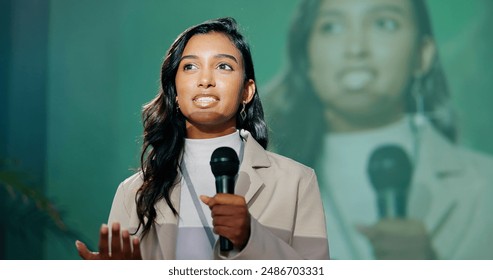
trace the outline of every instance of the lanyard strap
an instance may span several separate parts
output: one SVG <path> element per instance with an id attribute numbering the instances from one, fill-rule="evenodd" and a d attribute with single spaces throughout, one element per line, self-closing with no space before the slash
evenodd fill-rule
<path id="1" fill-rule="evenodd" d="M 182 171 L 182 174 L 185 180 L 193 202 L 200 219 L 204 230 L 209 240 L 212 249 L 213 245 L 214 247 L 215 239 L 211 228 L 208 224 L 204 212 L 200 203 L 194 187 L 191 180 L 185 165 L 184 163 L 181 167 Z"/>
<path id="2" fill-rule="evenodd" d="M 196 192 L 185 164 L 181 164 L 181 171 L 184 178 L 192 199 L 194 205 L 201 221 L 204 230 L 209 240 L 212 249 L 214 247 L 215 239 L 213 232 L 211 228 L 207 222 L 202 206 L 198 199 L 198 196 Z M 244 144 L 241 140 L 240 151 L 240 163 L 243 159 L 244 148 Z"/>

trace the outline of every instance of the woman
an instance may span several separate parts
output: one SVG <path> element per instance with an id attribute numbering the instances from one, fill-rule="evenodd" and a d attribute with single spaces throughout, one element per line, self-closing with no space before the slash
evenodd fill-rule
<path id="1" fill-rule="evenodd" d="M 491 195 L 492 179 L 487 170 L 493 166 L 491 160 L 463 150 L 454 145 L 456 130 L 451 113 L 447 88 L 436 50 L 429 18 L 423 0 L 306 0 L 302 2 L 292 24 L 288 41 L 288 69 L 271 87 L 266 109 L 271 117 L 271 127 L 276 151 L 314 167 L 321 180 L 321 191 L 325 206 L 332 258 L 345 259 L 367 259 L 492 258 L 492 246 L 481 248 L 480 244 L 491 244 L 492 227 L 485 222 Z M 407 196 L 406 218 L 400 219 L 379 215 L 378 196 L 368 162 L 379 148 L 386 145 L 397 147 L 408 158 L 414 168 L 405 172 L 412 175 Z"/>
<path id="2" fill-rule="evenodd" d="M 113 236 L 122 236 L 123 247 L 118 238 L 108 242 L 108 228 L 103 225 L 100 235 L 99 253 L 91 253 L 81 242 L 76 245 L 83 259 L 119 258 L 170 259 L 209 259 L 213 258 L 232 259 L 328 259 L 328 246 L 325 230 L 324 215 L 315 174 L 312 170 L 284 157 L 265 151 L 268 141 L 261 103 L 256 87 L 254 69 L 249 47 L 232 18 L 223 18 L 205 22 L 185 30 L 170 47 L 161 69 L 161 89 L 156 97 L 143 108 L 144 140 L 140 172 L 125 180 L 118 188 L 109 217 Z M 233 148 L 242 160 L 238 175 L 234 194 L 215 194 L 215 180 L 209 165 L 212 152 L 221 145 Z M 216 243 L 218 234 L 232 241 L 233 251 L 221 251 Z M 139 237 L 130 243 L 129 232 L 134 232 Z M 202 203 L 198 202 L 198 194 Z"/>

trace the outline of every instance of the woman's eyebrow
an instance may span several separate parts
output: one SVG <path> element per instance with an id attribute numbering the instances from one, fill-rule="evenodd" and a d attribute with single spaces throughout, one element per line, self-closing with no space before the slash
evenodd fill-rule
<path id="1" fill-rule="evenodd" d="M 217 54 L 213 56 L 216 58 L 227 58 L 232 60 L 238 63 L 238 61 L 235 56 L 228 54 Z M 183 56 L 182 56 L 181 60 L 190 59 L 199 59 L 199 56 L 195 55 L 185 55 Z"/>
<path id="2" fill-rule="evenodd" d="M 370 12 L 380 12 L 384 11 L 385 12 L 392 12 L 405 16 L 406 14 L 402 8 L 398 6 L 390 4 L 383 4 L 378 6 L 370 8 Z"/>
<path id="3" fill-rule="evenodd" d="M 196 59 L 200 58 L 196 55 L 185 55 L 183 56 L 182 56 L 180 60 L 191 59 Z"/>
<path id="4" fill-rule="evenodd" d="M 344 13 L 341 11 L 337 9 L 325 9 L 320 11 L 319 14 L 320 17 L 332 17 L 343 16 Z"/>
<path id="5" fill-rule="evenodd" d="M 228 58 L 236 62 L 237 64 L 238 62 L 238 61 L 235 56 L 228 54 L 218 54 L 214 56 L 217 58 Z"/>
<path id="6" fill-rule="evenodd" d="M 388 11 L 398 13 L 396 14 L 406 15 L 406 14 L 402 8 L 396 5 L 388 4 L 379 4 L 381 5 L 374 6 L 367 9 L 368 10 L 365 11 L 374 13 L 375 12 Z M 329 9 L 324 9 L 319 12 L 319 16 L 324 17 L 331 17 L 342 16 L 345 14 L 344 11 L 337 8 L 333 8 Z"/>

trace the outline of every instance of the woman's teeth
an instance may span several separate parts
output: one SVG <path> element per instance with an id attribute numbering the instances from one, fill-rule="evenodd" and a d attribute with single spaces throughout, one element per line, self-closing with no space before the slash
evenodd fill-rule
<path id="1" fill-rule="evenodd" d="M 209 96 L 201 96 L 203 97 L 198 97 L 193 100 L 194 102 L 195 103 L 201 106 L 205 106 L 218 101 L 217 98 L 216 98 Z"/>
<path id="2" fill-rule="evenodd" d="M 352 90 L 359 90 L 364 88 L 365 87 L 373 80 L 374 76 L 370 71 L 363 70 L 360 70 L 356 71 L 352 71 L 345 74 L 342 78 L 342 83 L 347 89 Z"/>

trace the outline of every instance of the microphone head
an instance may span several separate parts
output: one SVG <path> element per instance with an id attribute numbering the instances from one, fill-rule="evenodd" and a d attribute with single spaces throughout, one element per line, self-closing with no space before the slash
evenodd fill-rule
<path id="1" fill-rule="evenodd" d="M 234 177 L 238 172 L 240 163 L 237 155 L 234 149 L 227 147 L 218 147 L 212 154 L 210 162 L 211 168 L 214 175 L 216 177 L 225 175 Z"/>
<path id="2" fill-rule="evenodd" d="M 411 181 L 413 171 L 412 164 L 407 154 L 400 146 L 394 145 L 385 145 L 377 148 L 371 155 L 369 161 L 367 170 L 371 183 L 377 192 L 377 193 L 384 190 L 403 191 L 407 191 Z"/>

